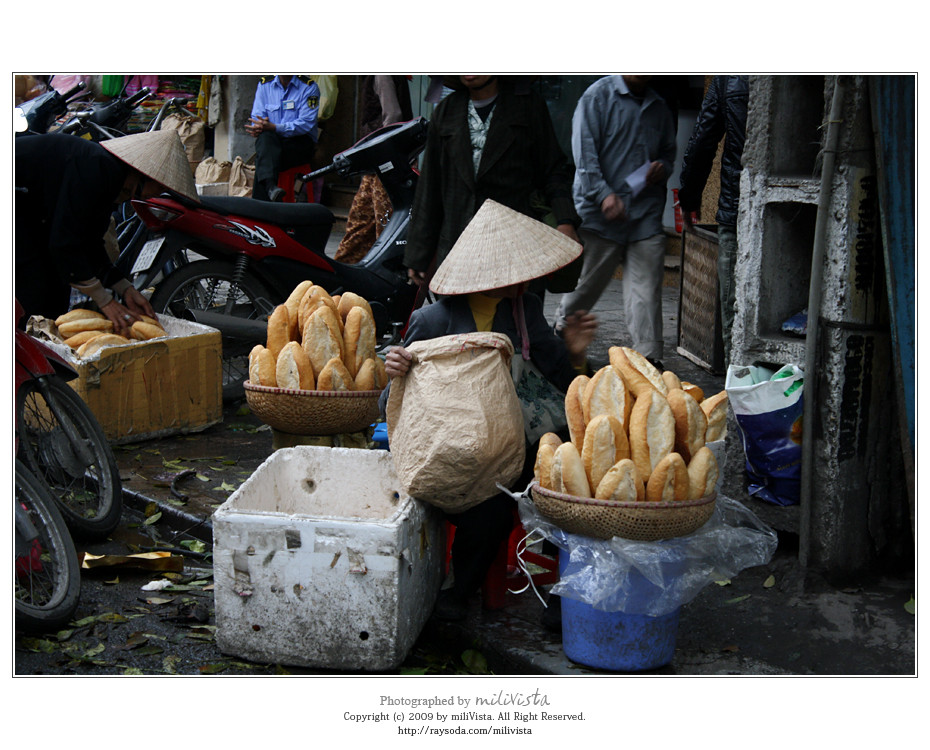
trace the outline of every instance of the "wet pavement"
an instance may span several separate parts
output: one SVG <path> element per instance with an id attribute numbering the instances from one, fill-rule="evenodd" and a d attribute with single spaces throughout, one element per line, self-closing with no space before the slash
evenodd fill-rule
<path id="1" fill-rule="evenodd" d="M 223 422 L 199 433 L 118 446 L 115 450 L 127 501 L 123 522 L 109 542 L 88 549 L 118 553 L 146 548 L 172 549 L 185 558 L 183 571 L 173 574 L 173 587 L 163 592 L 144 592 L 141 587 L 162 574 L 130 569 L 85 572 L 77 624 L 64 638 L 16 636 L 16 674 L 327 674 L 327 670 L 301 670 L 282 665 L 255 664 L 221 654 L 213 641 L 212 570 L 210 566 L 211 514 L 274 450 L 274 434 L 241 404 L 227 404 Z M 779 547 L 769 564 L 746 570 L 723 585 L 709 585 L 681 610 L 674 657 L 669 664 L 651 673 L 661 675 L 912 675 L 916 672 L 915 649 L 914 582 L 912 578 L 869 577 L 838 587 L 797 564 L 797 537 L 789 530 L 779 529 Z M 565 656 L 560 634 L 541 627 L 542 603 L 530 592 L 507 594 L 504 608 L 486 611 L 476 596 L 465 621 L 456 624 L 430 619 L 399 674 L 596 675 L 606 672 L 574 663 Z M 664 297 L 665 366 L 712 395 L 723 388 L 723 377 L 707 372 L 676 353 L 677 290 L 667 286 Z M 613 282 L 596 310 L 602 325 L 590 353 L 594 367 L 607 363 L 607 347 L 627 342 L 620 309 L 619 282 Z M 735 497 L 752 509 L 765 510 L 746 497 Z M 548 299 L 547 308 L 553 310 L 557 299 Z"/>

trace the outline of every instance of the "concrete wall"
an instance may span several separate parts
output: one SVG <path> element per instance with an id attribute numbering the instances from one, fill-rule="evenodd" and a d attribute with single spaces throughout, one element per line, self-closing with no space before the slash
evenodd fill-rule
<path id="1" fill-rule="evenodd" d="M 805 379 L 805 398 L 815 397 L 814 423 L 804 425 L 806 439 L 814 439 L 809 502 L 767 514 L 769 523 L 800 534 L 802 560 L 836 574 L 866 569 L 881 557 L 897 557 L 907 542 L 899 522 L 901 502 L 906 502 L 897 433 L 894 385 L 876 195 L 876 178 L 865 77 L 844 78 L 845 102 L 827 216 L 819 314 L 817 366 Z M 756 76 L 751 81 L 738 228 L 740 243 L 736 272 L 737 299 L 732 364 L 805 365 L 807 341 L 781 332 L 782 321 L 808 307 L 821 183 L 822 141 L 836 76 Z M 744 480 L 744 457 L 737 427 L 731 423 L 725 486 L 737 497 Z"/>

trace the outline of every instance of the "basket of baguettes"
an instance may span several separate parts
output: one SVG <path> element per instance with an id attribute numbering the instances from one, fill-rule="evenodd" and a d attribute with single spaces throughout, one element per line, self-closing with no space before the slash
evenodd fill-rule
<path id="1" fill-rule="evenodd" d="M 296 287 L 285 302 L 274 309 L 268 319 L 266 344 L 254 346 L 249 357 L 249 378 L 244 385 L 247 401 L 253 413 L 274 429 L 296 435 L 327 435 L 356 432 L 366 429 L 378 416 L 378 398 L 387 381 L 383 360 L 376 354 L 376 328 L 370 305 L 363 297 L 351 292 L 333 296 L 320 286 L 306 280 Z"/>
<path id="2" fill-rule="evenodd" d="M 531 496 L 541 514 L 567 532 L 600 539 L 619 537 L 640 541 L 652 541 L 689 534 L 706 523 L 714 511 L 719 470 L 715 456 L 707 444 L 725 437 L 727 397 L 725 390 L 707 399 L 698 386 L 682 381 L 671 371 L 659 372 L 644 356 L 626 346 L 609 348 L 610 363 L 591 376 L 578 375 L 568 388 L 565 401 L 570 440 L 563 443 L 555 433 L 544 434 L 539 443 Z"/>

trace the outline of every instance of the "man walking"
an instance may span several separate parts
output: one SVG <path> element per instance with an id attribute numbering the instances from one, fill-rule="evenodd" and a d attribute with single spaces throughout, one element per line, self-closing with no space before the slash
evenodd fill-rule
<path id="1" fill-rule="evenodd" d="M 663 354 L 662 293 L 666 239 L 661 221 L 666 201 L 666 182 L 672 171 L 676 153 L 675 132 L 671 114 L 664 100 L 648 86 L 651 76 L 619 75 L 598 79 L 582 96 L 573 115 L 572 148 L 576 169 L 573 186 L 574 203 L 582 222 L 579 233 L 584 247 L 582 272 L 575 290 L 562 297 L 556 320 L 557 332 L 567 317 L 579 310 L 592 310 L 619 265 L 623 265 L 622 289 L 626 324 L 632 340 L 632 347 L 656 363 Z"/>

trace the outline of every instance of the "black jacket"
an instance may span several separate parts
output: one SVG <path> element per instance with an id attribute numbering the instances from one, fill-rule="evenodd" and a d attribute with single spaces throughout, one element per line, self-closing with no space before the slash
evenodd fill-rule
<path id="1" fill-rule="evenodd" d="M 719 224 L 736 226 L 739 204 L 741 161 L 744 144 L 748 103 L 748 82 L 746 76 L 714 76 L 708 89 L 683 159 L 680 176 L 679 200 L 682 211 L 694 211 L 700 208 L 701 196 L 712 166 L 720 139 L 725 136 L 721 165 L 720 194 L 716 219 Z"/>

